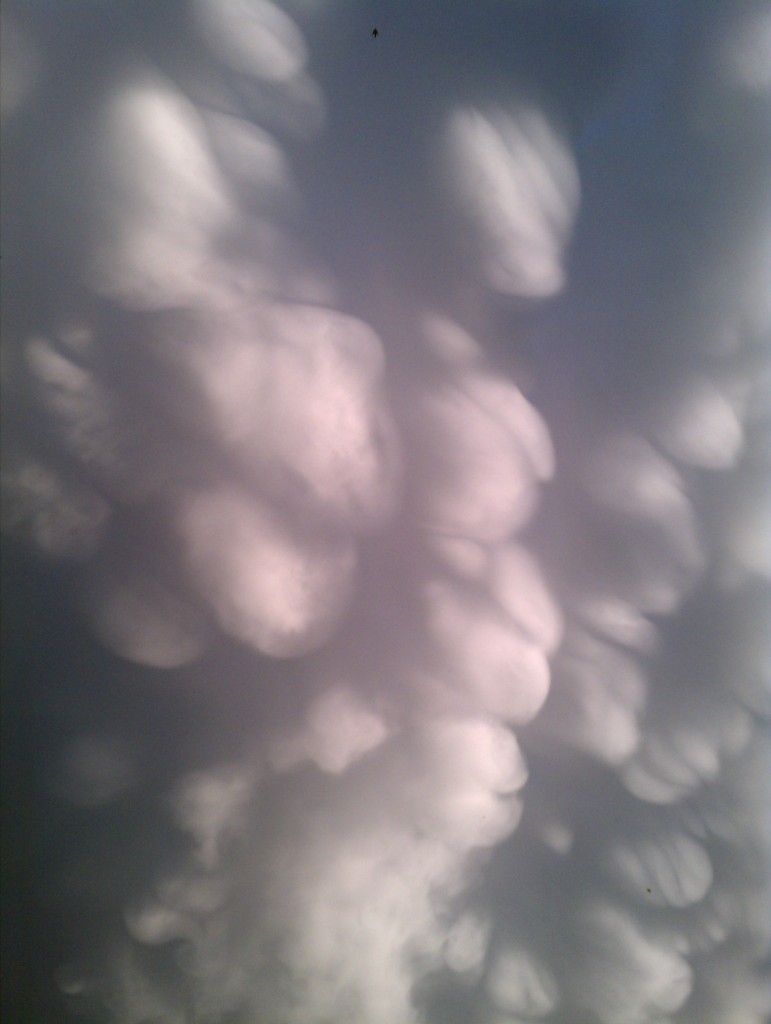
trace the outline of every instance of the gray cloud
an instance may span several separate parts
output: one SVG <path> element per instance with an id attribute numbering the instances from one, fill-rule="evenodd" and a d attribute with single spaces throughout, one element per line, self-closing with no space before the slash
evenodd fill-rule
<path id="1" fill-rule="evenodd" d="M 309 1024 L 525 1024 L 704 1024 L 769 1017 L 769 670 L 769 77 L 762 72 L 771 16 L 765 3 L 564 4 L 483 4 L 374 7 L 246 0 L 231 3 L 7 8 L 3 15 L 5 166 L 3 527 L 7 535 L 9 731 L 6 814 L 12 950 L 5 995 L 11 1019 Z"/>

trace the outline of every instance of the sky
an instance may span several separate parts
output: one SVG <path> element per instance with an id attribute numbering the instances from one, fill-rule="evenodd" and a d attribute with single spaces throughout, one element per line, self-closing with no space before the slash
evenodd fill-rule
<path id="1" fill-rule="evenodd" d="M 763 1024 L 771 1015 L 771 9 L 760 0 L 424 0 L 164 0 L 29 0 L 3 5 L 3 450 L 3 1009 L 9 1022 L 142 1024 Z"/>

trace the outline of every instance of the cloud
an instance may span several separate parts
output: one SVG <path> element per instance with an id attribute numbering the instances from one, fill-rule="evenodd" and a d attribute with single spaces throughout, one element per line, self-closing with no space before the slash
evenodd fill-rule
<path id="1" fill-rule="evenodd" d="M 453 191 L 457 191 L 460 216 L 468 216 L 470 229 L 478 234 L 479 251 L 475 253 L 486 283 L 505 294 L 545 297 L 559 291 L 564 283 L 561 258 L 579 202 L 579 178 L 570 154 L 551 125 L 538 110 L 525 108 L 513 115 L 502 110 L 486 115 L 477 110 L 460 108 L 452 114 L 447 131 L 447 165 Z"/>
<path id="2" fill-rule="evenodd" d="M 342 615 L 353 580 L 356 559 L 350 544 L 303 537 L 266 505 L 245 492 L 221 488 L 206 488 L 181 496 L 176 524 L 184 551 L 183 562 L 193 588 L 210 609 L 219 625 L 227 634 L 264 653 L 276 656 L 300 654 L 322 642 Z"/>
<path id="3" fill-rule="evenodd" d="M 255 1020 L 285 1024 L 415 1024 L 597 1021 L 601 1024 L 760 1024 L 768 1015 L 769 813 L 768 311 L 756 269 L 767 246 L 767 113 L 759 57 L 766 25 L 753 3 L 696 12 L 687 5 L 568 5 L 557 20 L 540 5 L 396 5 L 373 56 L 367 10 L 354 17 L 337 5 L 193 2 L 168 11 L 14 10 L 19 51 L 8 104 L 9 245 L 4 250 L 4 390 L 10 430 L 4 444 L 3 515 L 15 607 L 9 661 L 11 870 L 23 961 L 6 991 L 36 1019 Z"/>

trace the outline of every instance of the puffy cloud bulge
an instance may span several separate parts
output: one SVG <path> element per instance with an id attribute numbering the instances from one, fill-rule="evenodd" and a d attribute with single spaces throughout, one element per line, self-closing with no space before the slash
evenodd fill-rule
<path id="1" fill-rule="evenodd" d="M 86 1 L 54 9 L 37 3 L 3 8 L 4 197 L 3 454 L 8 725 L 5 818 L 11 947 L 4 993 L 10 1020 L 271 1024 L 665 1024 L 763 1024 L 769 1013 L 771 815 L 768 803 L 771 624 L 769 539 L 771 262 L 769 7 L 764 3 L 561 4 L 392 4 L 387 11 L 320 0 L 211 0 L 111 7 Z"/>

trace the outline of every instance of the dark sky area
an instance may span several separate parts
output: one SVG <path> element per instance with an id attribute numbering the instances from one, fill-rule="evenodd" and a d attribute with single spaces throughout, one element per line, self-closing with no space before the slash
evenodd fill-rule
<path id="1" fill-rule="evenodd" d="M 29 1 L 2 5 L 3 1014 L 6 1022 L 49 1024 L 765 1024 L 771 1017 L 771 67 L 771 5 L 760 0 L 390 0 Z"/>

